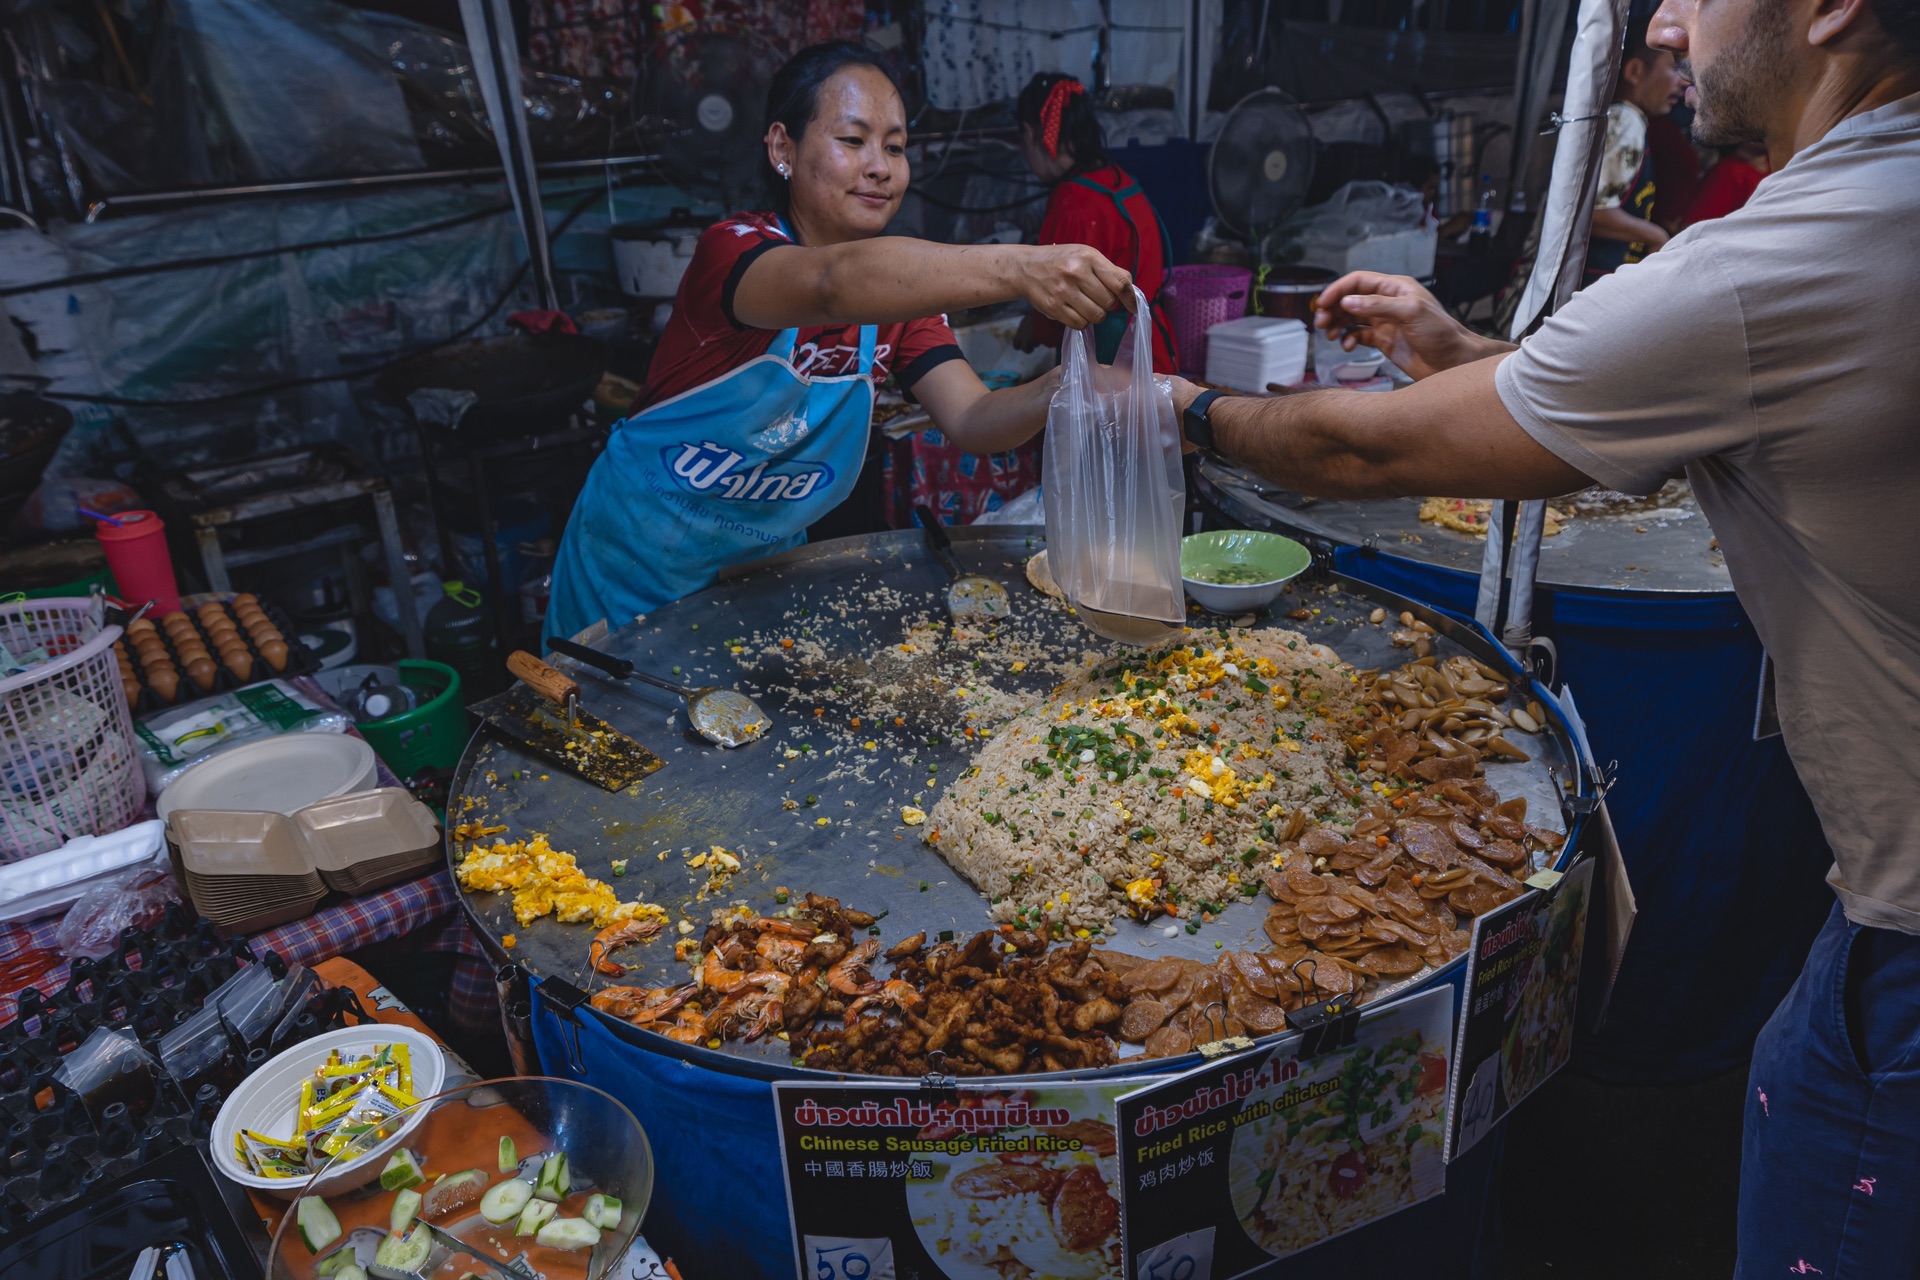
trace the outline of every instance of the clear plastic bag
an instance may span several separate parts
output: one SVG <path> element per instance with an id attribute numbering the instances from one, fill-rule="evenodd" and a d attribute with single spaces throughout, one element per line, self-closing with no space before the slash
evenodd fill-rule
<path id="1" fill-rule="evenodd" d="M 1150 311 L 1137 287 L 1135 318 L 1112 366 L 1102 366 L 1094 359 L 1091 330 L 1069 331 L 1063 346 L 1063 379 L 1051 402 L 1044 451 L 1044 496 L 1050 572 L 1085 624 L 1103 637 L 1137 645 L 1154 645 L 1180 632 L 1186 614 L 1179 560 L 1185 496 L 1179 437 L 1169 386 L 1152 374 Z"/>
<path id="2" fill-rule="evenodd" d="M 169 905 L 181 900 L 168 868 L 147 868 L 123 879 L 95 887 L 76 900 L 56 929 L 55 944 L 61 954 L 70 958 L 100 959 L 120 948 L 122 931 L 129 927 L 152 928 L 163 918 Z"/>

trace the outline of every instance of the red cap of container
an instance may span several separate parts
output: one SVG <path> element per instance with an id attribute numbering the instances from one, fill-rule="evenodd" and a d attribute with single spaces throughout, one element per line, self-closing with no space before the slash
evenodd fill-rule
<path id="1" fill-rule="evenodd" d="M 96 533 L 122 599 L 136 604 L 154 600 L 154 616 L 162 616 L 180 610 L 179 593 L 161 519 L 152 511 L 137 510 L 115 513 L 119 525 L 97 521 Z"/>

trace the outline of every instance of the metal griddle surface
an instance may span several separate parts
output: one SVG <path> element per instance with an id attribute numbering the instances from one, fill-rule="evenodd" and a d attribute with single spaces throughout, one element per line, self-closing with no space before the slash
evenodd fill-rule
<path id="1" fill-rule="evenodd" d="M 903 802 L 931 810 L 941 788 L 969 764 L 972 744 L 928 746 L 929 725 L 943 727 L 919 696 L 902 699 L 903 726 L 865 719 L 857 735 L 876 742 L 858 779 L 827 777 L 851 758 L 817 726 L 857 715 L 824 677 L 793 683 L 788 660 L 730 653 L 728 639 L 809 627 L 849 663 L 901 641 L 912 618 L 943 618 L 947 577 L 915 531 L 822 542 L 745 568 L 728 579 L 617 630 L 596 647 L 663 674 L 680 665 L 687 684 L 735 685 L 757 698 L 776 723 L 765 740 L 726 752 L 689 733 L 676 698 L 554 658 L 583 685 L 583 706 L 662 755 L 668 765 L 627 791 L 608 794 L 484 733 L 474 739 L 454 781 L 448 820 L 507 824 L 509 840 L 541 833 L 625 898 L 642 897 L 703 926 L 711 909 L 737 899 L 773 912 L 775 886 L 830 894 L 884 918 L 883 940 L 951 929 L 960 938 L 992 925 L 986 901 L 899 819 Z M 1396 614 L 1409 603 L 1389 593 L 1342 578 L 1285 595 L 1255 625 L 1295 627 L 1361 668 L 1398 666 L 1412 656 L 1366 618 L 1377 602 Z M 1018 626 L 1046 636 L 1063 657 L 1112 649 L 1024 581 L 1023 562 L 1045 543 L 1039 528 L 967 528 L 950 530 L 963 564 L 1008 586 Z M 541 919 L 520 928 L 511 915 L 508 894 L 467 894 L 467 908 L 499 958 L 501 935 L 516 934 L 512 957 L 535 974 L 595 986 L 586 958 L 593 928 Z M 1122 920 L 1104 945 L 1145 955 L 1180 955 L 1211 962 L 1225 948 L 1266 948 L 1262 899 L 1234 904 L 1194 935 Z M 1487 780 L 1505 797 L 1527 795 L 1533 822 L 1564 830 L 1552 770 L 1569 778 L 1575 750 L 1557 725 L 1529 744 L 1534 761 L 1490 765 Z M 788 1067 L 786 1044 L 728 1042 L 720 1051 L 690 1048 L 614 1023 L 636 1041 L 683 1057 L 752 1070 L 742 1058 Z M 655 987 L 685 980 L 685 967 L 673 963 L 670 933 L 615 954 L 631 968 L 621 982 Z M 684 855 L 716 844 L 741 854 L 746 864 L 721 894 L 697 901 L 704 873 L 687 871 Z M 1506 667 L 1494 646 L 1414 607 L 1443 633 L 1435 654 L 1468 653 Z M 992 677 L 998 687 L 1044 692 L 1059 676 L 1034 669 Z M 882 584 L 915 603 L 868 606 L 862 596 Z M 1305 623 L 1282 616 L 1304 604 L 1322 611 Z M 800 740 L 815 750 L 789 761 L 783 751 Z M 613 879 L 609 863 L 628 858 L 627 875 Z M 928 761 L 938 764 L 937 785 L 927 786 Z"/>
<path id="2" fill-rule="evenodd" d="M 1732 582 L 1705 516 L 1692 504 L 1686 517 L 1578 515 L 1556 536 L 1543 539 L 1537 577 L 1543 586 L 1607 592 L 1695 594 L 1733 592 Z M 1484 539 L 1419 521 L 1419 498 L 1351 500 L 1316 499 L 1295 494 L 1237 467 L 1204 459 L 1199 465 L 1201 493 L 1231 515 L 1255 527 L 1270 527 L 1343 546 L 1371 545 L 1381 553 L 1477 575 L 1481 569 Z"/>

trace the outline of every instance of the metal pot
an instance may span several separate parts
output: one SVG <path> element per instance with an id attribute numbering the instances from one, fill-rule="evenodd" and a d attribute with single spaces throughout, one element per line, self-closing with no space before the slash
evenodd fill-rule
<path id="1" fill-rule="evenodd" d="M 1272 317 L 1300 320 L 1311 329 L 1314 298 L 1326 287 L 1340 277 L 1339 273 L 1325 268 L 1297 265 L 1273 267 L 1267 270 L 1264 282 L 1257 289 L 1256 304 L 1259 314 Z"/>
<path id="2" fill-rule="evenodd" d="M 622 291 L 632 297 L 657 300 L 674 297 L 707 222 L 692 216 L 686 209 L 675 209 L 667 218 L 645 223 L 614 225 L 609 232 L 617 278 Z"/>

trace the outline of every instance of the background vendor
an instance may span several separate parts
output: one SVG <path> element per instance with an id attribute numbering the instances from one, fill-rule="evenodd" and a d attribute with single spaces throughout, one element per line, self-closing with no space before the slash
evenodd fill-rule
<path id="1" fill-rule="evenodd" d="M 1041 430 L 1057 375 L 991 393 L 962 357 L 941 312 L 1020 300 L 1056 323 L 1082 328 L 1131 303 L 1130 274 L 1085 245 L 945 245 L 883 234 L 909 186 L 906 116 L 899 90 L 874 57 L 852 43 L 805 48 L 778 71 L 768 90 L 769 211 L 740 214 L 705 231 L 684 277 L 637 412 L 617 426 L 575 506 L 555 564 L 545 635 L 570 636 L 605 617 L 613 627 L 711 583 L 723 566 L 773 554 L 804 542 L 806 527 L 850 492 L 866 455 L 875 382 L 890 373 L 919 400 L 948 440 L 978 454 L 1010 449 Z"/>
<path id="2" fill-rule="evenodd" d="M 1154 371 L 1173 374 L 1178 368 L 1178 350 L 1170 324 L 1164 319 L 1157 299 L 1172 263 L 1172 250 L 1165 228 L 1139 184 L 1107 156 L 1098 119 L 1080 81 L 1069 75 L 1041 72 L 1030 80 L 1016 101 L 1024 158 L 1035 175 L 1052 186 L 1037 239 L 1040 245 L 1087 245 L 1128 270 L 1152 306 L 1154 317 Z M 1024 321 L 1015 343 L 1023 351 L 1042 345 L 1059 348 L 1064 338 L 1063 325 L 1042 311 Z M 1116 309 L 1093 328 L 1098 361 L 1111 364 L 1119 349 L 1128 316 Z"/>

